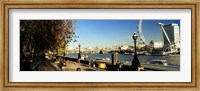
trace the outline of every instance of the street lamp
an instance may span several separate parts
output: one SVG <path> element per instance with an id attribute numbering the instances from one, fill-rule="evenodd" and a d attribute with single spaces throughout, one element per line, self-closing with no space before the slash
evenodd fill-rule
<path id="1" fill-rule="evenodd" d="M 138 41 L 136 41 L 138 36 L 137 36 L 135 32 L 134 33 L 132 37 L 134 41 L 134 49 L 135 47 L 134 57 L 132 62 L 132 66 L 134 70 L 138 70 L 138 66 L 139 68 L 141 66 L 139 61 L 138 58 L 136 47 L 136 42 Z"/>
<path id="2" fill-rule="evenodd" d="M 78 59 L 82 58 L 81 57 L 81 54 L 80 49 L 81 45 L 80 44 L 78 45 L 79 49 Z"/>

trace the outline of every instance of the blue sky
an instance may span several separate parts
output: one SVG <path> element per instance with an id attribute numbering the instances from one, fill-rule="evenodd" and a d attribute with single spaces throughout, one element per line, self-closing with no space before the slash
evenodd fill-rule
<path id="1" fill-rule="evenodd" d="M 77 47 L 79 43 L 83 47 L 107 47 L 109 48 L 114 46 L 129 45 L 134 45 L 129 43 L 133 41 L 134 40 L 130 37 L 132 36 L 134 32 L 137 32 L 138 20 L 77 20 L 77 24 L 78 28 L 75 30 L 75 34 L 80 37 L 78 39 L 77 37 L 77 42 L 71 42 L 69 45 L 69 47 Z M 147 42 L 150 43 L 148 42 L 152 40 L 155 42 L 161 42 L 161 30 L 159 26 L 158 27 L 157 22 L 161 22 L 165 24 L 173 23 L 177 23 L 180 27 L 180 20 L 143 20 L 142 23 L 142 28 L 144 36 L 145 37 Z"/>

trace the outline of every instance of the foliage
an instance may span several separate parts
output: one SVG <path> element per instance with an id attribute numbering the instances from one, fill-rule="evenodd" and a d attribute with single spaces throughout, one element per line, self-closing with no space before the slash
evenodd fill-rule
<path id="1" fill-rule="evenodd" d="M 76 21 L 72 20 L 21 20 L 20 23 L 20 47 L 23 48 L 24 46 L 28 48 L 26 49 L 29 50 L 34 49 L 34 51 L 39 52 L 43 52 L 47 50 L 54 50 L 59 48 L 63 48 L 67 45 L 66 44 L 72 41 L 76 41 L 73 39 L 77 38 L 74 31 L 76 27 Z"/>
<path id="2" fill-rule="evenodd" d="M 149 46 L 150 48 L 154 48 L 154 42 L 155 41 L 151 40 Z"/>

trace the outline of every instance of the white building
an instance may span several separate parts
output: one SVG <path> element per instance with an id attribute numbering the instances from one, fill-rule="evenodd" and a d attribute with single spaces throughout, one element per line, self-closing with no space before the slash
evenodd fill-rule
<path id="1" fill-rule="evenodd" d="M 175 47 L 176 49 L 179 48 L 180 48 L 180 37 L 179 28 L 178 24 L 172 23 L 173 24 L 163 25 L 163 27 L 171 43 L 171 47 Z M 163 42 L 164 45 L 162 46 L 165 48 L 170 46 L 170 44 L 167 38 L 164 33 L 165 32 L 162 32 L 164 44 Z"/>
<path id="2" fill-rule="evenodd" d="M 154 42 L 154 48 L 162 48 L 163 47 L 163 43 L 161 42 Z"/>
<path id="3" fill-rule="evenodd" d="M 122 50 L 126 50 L 130 47 L 126 45 L 125 45 L 121 47 Z"/>

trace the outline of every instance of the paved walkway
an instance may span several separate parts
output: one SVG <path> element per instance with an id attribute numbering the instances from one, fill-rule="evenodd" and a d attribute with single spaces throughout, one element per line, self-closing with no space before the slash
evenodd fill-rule
<path id="1" fill-rule="evenodd" d="M 83 71 L 106 71 L 104 69 L 100 69 L 95 67 L 90 67 L 86 64 L 77 63 L 69 60 L 64 61 L 66 62 L 66 64 L 64 67 L 63 65 L 61 69 L 64 71 L 77 71 L 77 68 L 80 68 L 82 72 Z M 60 62 L 57 62 L 59 61 L 55 62 L 57 64 Z"/>
<path id="2" fill-rule="evenodd" d="M 105 69 L 101 69 L 96 67 L 89 67 L 88 64 L 77 63 L 73 61 L 69 60 L 67 60 L 65 61 L 65 65 L 63 66 L 59 66 L 60 62 L 58 60 L 54 62 L 47 60 L 43 61 L 35 62 L 38 64 L 33 64 L 32 68 L 34 68 L 36 66 L 37 66 L 36 69 L 39 71 L 77 71 L 77 67 L 78 68 L 82 71 L 106 71 Z M 176 67 L 170 66 L 165 66 L 154 64 L 150 64 L 142 63 L 140 64 L 144 67 L 145 71 L 177 71 L 181 70 Z"/>
<path id="3" fill-rule="evenodd" d="M 37 71 L 61 71 L 61 69 L 54 63 L 48 60 L 44 60 L 46 61 L 41 61 L 39 64 L 37 69 L 39 70 Z"/>

